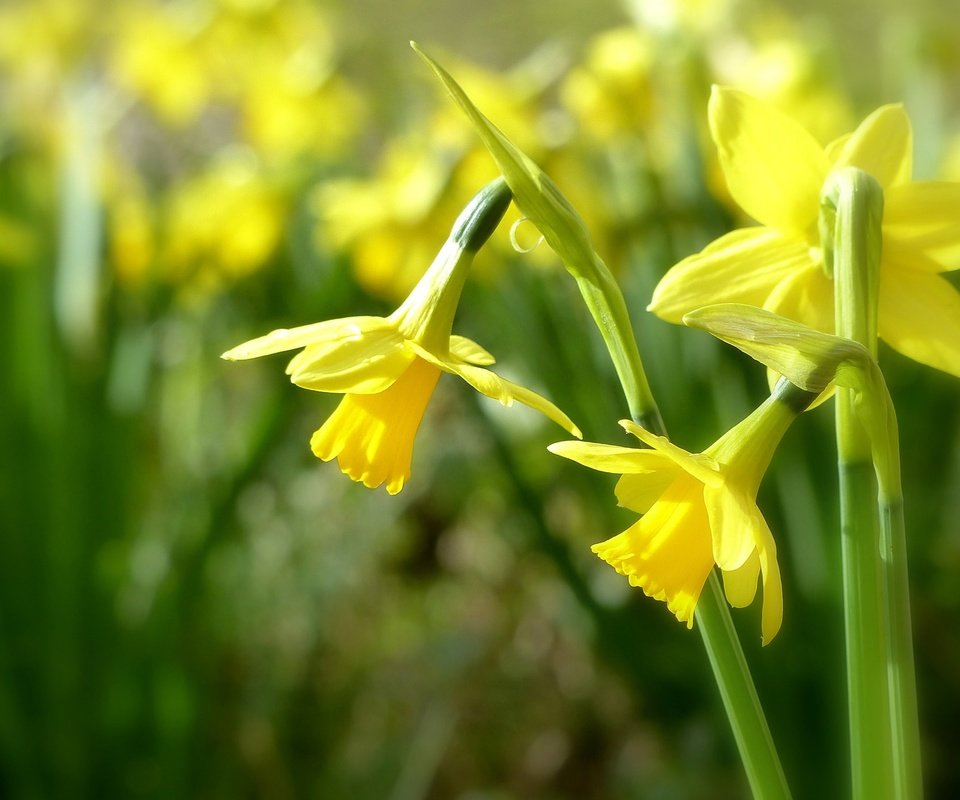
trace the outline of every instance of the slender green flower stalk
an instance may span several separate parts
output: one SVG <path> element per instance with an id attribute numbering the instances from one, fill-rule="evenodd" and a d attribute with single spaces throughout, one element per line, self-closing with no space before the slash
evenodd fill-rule
<path id="1" fill-rule="evenodd" d="M 464 112 L 501 171 L 519 208 L 535 225 L 575 279 L 588 308 L 597 323 L 624 390 L 632 419 L 650 430 L 663 434 L 663 422 L 646 377 L 624 299 L 615 279 L 607 266 L 595 251 L 583 220 L 551 179 L 480 112 L 462 89 L 446 70 L 412 42 L 411 46 L 436 74 L 452 98 Z"/>
<path id="2" fill-rule="evenodd" d="M 884 442 L 873 442 L 857 410 L 857 392 L 841 387 L 837 395 L 837 438 L 841 509 L 841 536 L 854 797 L 914 798 L 921 794 L 919 742 L 902 509 L 895 417 L 889 412 L 889 429 Z M 877 341 L 877 310 L 882 233 L 883 191 L 876 179 L 863 170 L 851 167 L 836 171 L 823 189 L 820 222 L 827 272 L 832 271 L 835 294 L 836 333 L 860 343 L 875 356 Z M 873 453 L 879 454 L 877 474 L 881 482 L 879 515 Z"/>
<path id="3" fill-rule="evenodd" d="M 478 110 L 463 90 L 445 70 L 415 44 L 411 44 L 467 116 L 503 174 L 521 211 L 534 223 L 576 281 L 587 306 L 603 338 L 617 372 L 632 419 L 654 434 L 666 436 L 666 430 L 649 386 L 622 293 L 606 265 L 594 251 L 585 224 L 551 179 L 544 173 Z M 785 798 L 790 796 L 784 774 L 715 571 L 711 570 L 696 609 L 696 618 L 754 795 L 765 798 Z"/>

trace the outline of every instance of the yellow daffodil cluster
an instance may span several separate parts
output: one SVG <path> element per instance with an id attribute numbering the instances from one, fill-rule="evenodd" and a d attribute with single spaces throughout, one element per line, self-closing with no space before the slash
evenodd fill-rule
<path id="1" fill-rule="evenodd" d="M 82 157 L 102 170 L 97 179 L 111 267 L 124 286 L 136 288 L 147 282 L 179 284 L 188 294 L 202 295 L 267 264 L 276 253 L 287 218 L 305 190 L 305 181 L 319 165 L 351 153 L 366 107 L 339 69 L 340 49 L 331 13 L 308 0 L 195 0 L 173 3 L 156 0 L 131 0 L 106 11 L 91 0 L 17 0 L 0 8 L 0 61 L 3 96 L 2 132 L 22 147 L 41 151 L 62 174 L 77 168 L 69 159 Z M 87 143 L 84 152 L 69 144 L 82 135 Z"/>

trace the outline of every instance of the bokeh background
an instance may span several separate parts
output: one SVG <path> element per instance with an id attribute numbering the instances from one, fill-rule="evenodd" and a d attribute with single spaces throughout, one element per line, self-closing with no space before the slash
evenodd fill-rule
<path id="1" fill-rule="evenodd" d="M 587 219 L 599 250 L 621 278 L 668 428 L 687 449 L 701 449 L 755 406 L 766 392 L 762 370 L 698 332 L 671 328 L 643 311 L 654 284 L 671 264 L 743 221 L 725 193 L 705 128 L 710 83 L 730 83 L 779 104 L 827 142 L 882 102 L 904 100 L 915 125 L 917 176 L 960 178 L 960 27 L 952 3 L 611 0 L 550 2 L 377 0 L 6 0 L 0 4 L 0 328 L 5 354 L 0 399 L 0 796 L 14 798 L 462 798 L 739 798 L 748 791 L 699 639 L 588 552 L 630 520 L 613 502 L 612 479 L 551 457 L 543 448 L 564 434 L 524 408 L 503 409 L 444 379 L 418 436 L 412 481 L 397 498 L 362 488 L 311 455 L 306 443 L 337 400 L 290 386 L 282 357 L 231 365 L 217 358 L 227 348 L 268 330 L 332 317 L 389 311 L 420 276 L 464 202 L 496 172 L 406 41 L 414 37 L 450 69 L 486 113 L 547 169 Z M 786 596 L 786 624 L 772 647 L 759 648 L 759 608 L 733 612 L 796 796 L 845 796 L 847 779 L 832 412 L 825 407 L 804 415 L 778 452 L 759 498 L 779 542 Z M 880 352 L 900 415 L 926 777 L 931 798 L 960 796 L 957 732 L 960 721 L 960 425 L 958 380 Z M 625 413 L 614 376 L 573 286 L 546 246 L 517 253 L 505 232 L 515 213 L 478 260 L 456 326 L 497 354 L 503 373 L 540 389 L 567 411 L 593 440 L 623 441 L 615 421 Z"/>

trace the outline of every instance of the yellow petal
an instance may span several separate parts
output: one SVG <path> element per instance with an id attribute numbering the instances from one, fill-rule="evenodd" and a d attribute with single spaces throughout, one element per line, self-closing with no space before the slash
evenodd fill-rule
<path id="1" fill-rule="evenodd" d="M 732 607 L 743 608 L 749 606 L 755 598 L 758 585 L 758 577 L 760 573 L 760 559 L 757 550 L 753 549 L 745 562 L 738 568 L 734 570 L 723 570 L 722 574 L 725 596 Z"/>
<path id="2" fill-rule="evenodd" d="M 885 262 L 892 255 L 902 264 L 910 268 L 928 271 L 945 271 L 960 268 L 960 182 L 912 182 L 889 190 L 885 193 L 883 257 Z"/>
<path id="3" fill-rule="evenodd" d="M 647 449 L 631 448 L 590 442 L 568 441 L 551 444 L 548 448 L 550 452 L 602 472 L 625 474 L 642 474 L 666 470 L 674 474 L 676 470 L 671 459 L 663 453 Z"/>
<path id="4" fill-rule="evenodd" d="M 840 148 L 831 167 L 837 169 L 848 166 L 858 167 L 869 173 L 885 188 L 910 181 L 912 167 L 912 130 L 909 118 L 901 104 L 891 104 L 879 108 L 866 118 Z"/>
<path id="5" fill-rule="evenodd" d="M 779 315 L 802 323 L 816 330 L 826 333 L 834 333 L 834 313 L 833 284 L 819 265 L 812 262 L 787 276 L 775 287 L 763 305 L 765 309 Z"/>
<path id="6" fill-rule="evenodd" d="M 712 536 L 714 560 L 723 571 L 739 569 L 755 549 L 754 531 L 755 517 L 760 516 L 752 499 L 731 487 L 704 487 L 704 501 L 707 511 Z"/>
<path id="7" fill-rule="evenodd" d="M 621 420 L 620 425 L 626 430 L 638 438 L 650 447 L 666 455 L 682 469 L 705 485 L 714 486 L 722 486 L 723 478 L 720 473 L 719 466 L 715 460 L 702 454 L 692 454 L 675 445 L 666 438 L 651 433 L 639 425 L 629 420 Z"/>
<path id="8" fill-rule="evenodd" d="M 440 374 L 440 369 L 420 359 L 415 359 L 408 369 L 390 388 L 378 394 L 362 395 L 347 394 L 323 426 L 313 434 L 310 445 L 315 455 L 325 461 L 337 458 L 341 471 L 371 489 L 385 483 L 389 494 L 399 493 L 409 476 L 415 435 Z"/>
<path id="9" fill-rule="evenodd" d="M 783 603 L 781 579 L 776 556 L 776 546 L 769 528 L 755 504 L 744 524 L 750 529 L 750 537 L 754 545 L 747 559 L 736 569 L 722 572 L 725 594 L 729 603 L 735 607 L 746 607 L 752 603 L 756 595 L 758 570 L 762 578 L 763 592 L 761 628 L 763 645 L 769 644 L 776 635 L 782 625 Z"/>
<path id="10" fill-rule="evenodd" d="M 408 348 L 402 336 L 393 327 L 370 332 L 356 340 L 346 340 L 309 346 L 291 360 L 286 369 L 293 383 L 307 389 L 326 392 L 348 392 L 358 394 L 371 394 L 381 392 L 390 386 L 408 367 L 415 358 L 415 354 Z"/>
<path id="11" fill-rule="evenodd" d="M 730 192 L 739 205 L 757 221 L 785 232 L 804 234 L 817 218 L 820 191 L 827 172 L 827 160 L 823 149 L 808 131 L 774 107 L 739 91 L 714 86 L 709 103 L 710 128 Z"/>
<path id="12" fill-rule="evenodd" d="M 673 481 L 678 477 L 682 470 L 670 461 L 670 467 L 655 472 L 638 474 L 623 474 L 615 486 L 615 492 L 619 505 L 640 514 L 646 514 L 650 509 L 661 497 Z"/>
<path id="13" fill-rule="evenodd" d="M 941 276 L 917 271 L 886 269 L 881 272 L 879 299 L 879 335 L 890 346 L 912 359 L 960 377 L 960 296 L 955 288 Z"/>
<path id="14" fill-rule="evenodd" d="M 449 345 L 450 353 L 455 357 L 470 364 L 481 366 L 489 366 L 495 363 L 495 357 L 474 341 L 462 336 L 451 335 Z"/>
<path id="15" fill-rule="evenodd" d="M 457 375 L 481 393 L 498 401 L 506 407 L 517 401 L 540 412 L 578 438 L 582 436 L 580 430 L 563 412 L 547 399 L 532 391 L 509 381 L 486 369 L 468 364 L 450 360 L 445 360 L 411 342 L 410 347 L 422 358 L 446 372 Z"/>
<path id="16" fill-rule="evenodd" d="M 265 335 L 246 342 L 227 351 L 221 357 L 228 360 L 244 360 L 313 345 L 335 347 L 343 343 L 360 341 L 366 335 L 394 328 L 392 324 L 382 317 L 359 316 L 330 320 L 289 329 L 279 329 Z"/>
<path id="17" fill-rule="evenodd" d="M 734 231 L 716 240 L 701 252 L 685 259 L 670 269 L 657 285 L 648 309 L 667 322 L 679 323 L 685 313 L 706 305 L 724 302 L 737 302 L 761 307 L 775 287 L 795 271 L 813 264 L 805 240 L 787 237 L 772 229 L 755 227 Z"/>
<path id="18" fill-rule="evenodd" d="M 709 529 L 700 484 L 683 474 L 667 490 L 644 517 L 624 532 L 591 548 L 597 555 L 627 577 L 631 585 L 638 586 L 649 596 L 665 602 L 678 619 L 692 627 L 695 608 L 703 586 L 713 566 Z"/>
<path id="19" fill-rule="evenodd" d="M 761 571 L 763 591 L 761 628 L 763 646 L 769 644 L 779 632 L 783 617 L 783 603 L 782 582 L 776 555 L 776 547 L 772 536 L 765 522 L 758 512 L 759 519 L 755 528 Z"/>

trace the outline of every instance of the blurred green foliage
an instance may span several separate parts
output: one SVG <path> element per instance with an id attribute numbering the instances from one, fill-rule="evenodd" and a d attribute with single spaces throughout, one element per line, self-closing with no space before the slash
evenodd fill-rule
<path id="1" fill-rule="evenodd" d="M 230 366 L 217 358 L 229 346 L 275 327 L 389 309 L 443 239 L 459 207 L 494 171 L 405 44 L 410 37 L 461 52 L 489 66 L 458 65 L 472 97 L 547 168 L 588 219 L 600 252 L 619 271 L 660 407 L 677 442 L 696 451 L 748 412 L 765 394 L 763 371 L 702 333 L 665 326 L 643 310 L 662 271 L 736 223 L 704 137 L 705 101 L 711 80 L 730 82 L 779 101 L 826 140 L 879 101 L 905 99 L 917 132 L 917 173 L 960 175 L 957 37 L 945 5 L 878 14 L 784 12 L 760 3 L 523 4 L 453 5 L 427 13 L 410 3 L 315 4 L 296 0 L 136 0 L 109 14 L 92 1 L 26 0 L 0 6 L 0 327 L 9 361 L 0 390 L 0 795 L 5 797 L 640 798 L 742 798 L 746 787 L 698 638 L 591 555 L 588 546 L 623 528 L 631 516 L 613 506 L 612 482 L 545 453 L 556 432 L 523 408 L 502 409 L 452 382 L 441 383 L 418 440 L 412 483 L 396 499 L 364 489 L 310 455 L 306 442 L 336 400 L 290 387 L 277 360 Z M 832 421 L 830 408 L 810 412 L 787 436 L 759 497 L 780 544 L 787 618 L 776 644 L 760 652 L 757 607 L 734 614 L 795 794 L 841 794 L 847 780 Z M 931 797 L 957 796 L 960 779 L 951 741 L 960 707 L 960 408 L 957 381 L 881 352 L 900 417 L 926 777 Z M 573 287 L 546 248 L 517 254 L 504 236 L 480 255 L 457 326 L 500 356 L 501 369 L 546 392 L 595 440 L 618 441 L 621 400 L 611 368 Z"/>

